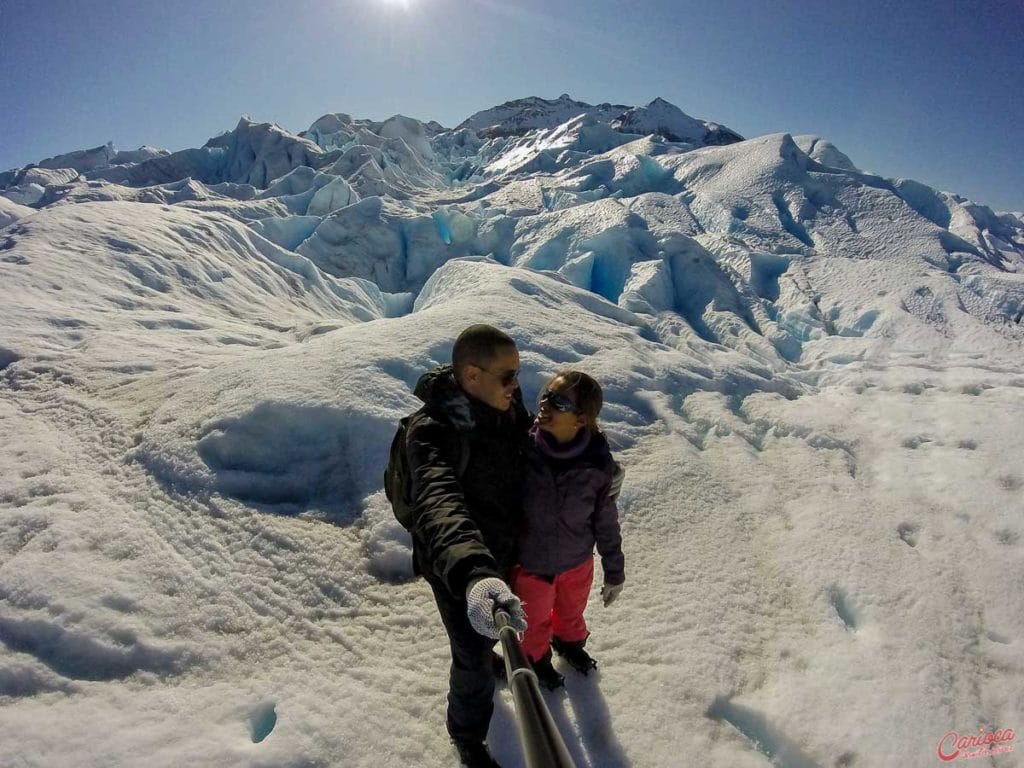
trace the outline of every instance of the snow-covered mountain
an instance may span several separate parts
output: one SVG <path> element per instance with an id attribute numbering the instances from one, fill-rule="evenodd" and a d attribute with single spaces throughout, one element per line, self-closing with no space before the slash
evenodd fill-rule
<path id="1" fill-rule="evenodd" d="M 551 100 L 535 97 L 514 100 L 476 113 L 458 125 L 456 130 L 469 129 L 485 138 L 492 138 L 513 135 L 517 136 L 532 130 L 553 128 L 581 115 L 588 115 L 604 122 L 610 122 L 628 110 L 628 106 L 605 103 L 596 106 L 574 100 L 567 94 L 563 94 L 557 99 Z"/>
<path id="2" fill-rule="evenodd" d="M 687 142 L 693 144 L 727 144 L 742 140 L 741 136 L 717 124 L 694 119 L 660 97 L 641 107 L 631 107 L 606 103 L 593 105 L 573 100 L 567 93 L 554 100 L 533 97 L 511 101 L 475 114 L 457 126 L 457 130 L 468 129 L 485 138 L 516 136 L 538 129 L 551 129 L 564 124 L 576 117 L 585 116 L 602 123 L 607 123 L 617 130 L 627 134 L 655 134 L 675 142 Z"/>
<path id="3" fill-rule="evenodd" d="M 679 108 L 660 98 L 656 99 L 645 106 L 632 108 L 623 113 L 611 123 L 612 127 L 621 132 L 646 135 L 652 134 L 661 136 L 672 142 L 684 142 L 695 145 L 723 145 L 742 141 L 743 137 L 720 125 L 694 119 L 682 112 Z"/>
<path id="4" fill-rule="evenodd" d="M 599 671 L 547 699 L 579 767 L 930 765 L 945 738 L 1024 725 L 1022 517 L 1019 427 L 1024 417 L 1024 220 L 915 181 L 866 174 L 824 137 L 779 134 L 746 139 L 658 99 L 644 106 L 590 105 L 563 98 L 517 100 L 474 115 L 453 129 L 399 115 L 380 122 L 330 112 L 300 134 L 248 119 L 196 149 L 82 149 L 0 175 L 0 685 L 0 765 L 441 766 L 454 763 L 442 726 L 448 650 L 427 587 L 410 577 L 409 538 L 389 513 L 380 480 L 396 419 L 417 406 L 410 387 L 424 370 L 446 360 L 459 329 L 481 320 L 505 328 L 519 341 L 528 403 L 556 369 L 583 367 L 604 385 L 603 426 L 627 474 L 621 500 L 628 584 L 615 606 L 588 610 Z M 508 694 L 500 693 L 490 740 L 503 765 L 522 766 Z M 989 765 L 1012 766 L 1011 753 L 991 756 Z"/>

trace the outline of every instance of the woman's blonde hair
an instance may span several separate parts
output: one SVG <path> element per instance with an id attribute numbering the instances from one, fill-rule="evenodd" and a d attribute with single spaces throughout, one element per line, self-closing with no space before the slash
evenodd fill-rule
<path id="1" fill-rule="evenodd" d="M 573 392 L 578 413 L 586 419 L 587 425 L 590 429 L 595 430 L 599 429 L 597 419 L 603 405 L 603 395 L 601 387 L 595 379 L 584 372 L 573 370 L 561 370 L 550 378 L 545 386 L 545 390 L 551 389 L 557 380 L 562 380 L 562 385 L 556 392 Z"/>

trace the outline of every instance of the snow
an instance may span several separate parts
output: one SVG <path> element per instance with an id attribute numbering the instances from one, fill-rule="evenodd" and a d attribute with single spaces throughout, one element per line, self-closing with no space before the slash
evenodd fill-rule
<path id="1" fill-rule="evenodd" d="M 794 142 L 799 146 L 801 150 L 811 158 L 823 165 L 841 169 L 855 171 L 859 170 L 847 156 L 829 141 L 820 137 L 811 135 L 800 135 L 793 137 Z"/>
<path id="2" fill-rule="evenodd" d="M 499 106 L 476 113 L 459 125 L 457 129 L 468 129 L 483 136 L 492 137 L 497 136 L 518 135 L 530 130 L 554 128 L 579 115 L 589 114 L 604 122 L 609 122 L 629 108 L 623 105 L 600 104 L 596 106 L 574 100 L 567 94 L 563 94 L 555 100 L 532 97 L 507 102 Z"/>
<path id="3" fill-rule="evenodd" d="M 39 202 L 44 196 L 46 191 L 45 187 L 37 183 L 27 183 L 15 185 L 8 187 L 3 191 L 3 195 L 7 200 L 16 205 L 23 207 L 32 206 Z"/>
<path id="4" fill-rule="evenodd" d="M 310 237 L 323 220 L 320 216 L 304 216 L 270 217 L 250 223 L 253 230 L 272 242 L 288 250 L 296 250 L 298 246 Z"/>
<path id="5" fill-rule="evenodd" d="M 112 182 L 137 186 L 164 183 L 190 177 L 207 184 L 229 182 L 263 188 L 279 177 L 300 166 L 315 167 L 323 151 L 310 140 L 292 134 L 273 124 L 254 122 L 243 117 L 233 131 L 211 139 L 202 148 L 183 150 L 169 154 L 152 157 L 136 164 L 118 165 L 107 164 L 85 174 L 90 178 L 104 179 Z"/>
<path id="6" fill-rule="evenodd" d="M 858 172 L 826 139 L 779 134 L 705 148 L 613 128 L 614 115 L 571 113 L 576 101 L 516 101 L 474 118 L 482 128 L 543 123 L 520 134 L 487 138 L 399 117 L 380 123 L 330 113 L 301 136 L 249 120 L 202 148 L 43 178 L 32 208 L 12 202 L 20 172 L 8 175 L 0 204 L 0 546 L 0 729 L 0 766 L 161 766 L 452 766 L 443 720 L 449 648 L 426 584 L 412 578 L 408 535 L 391 516 L 380 482 L 396 420 L 418 405 L 410 390 L 421 373 L 449 359 L 453 340 L 466 325 L 489 321 L 513 335 L 522 354 L 521 386 L 530 405 L 554 370 L 579 366 L 604 386 L 603 426 L 627 477 L 619 500 L 628 573 L 624 595 L 606 610 L 594 595 L 588 615 L 599 671 L 544 696 L 579 767 L 930 765 L 944 733 L 1020 727 L 1024 721 L 1024 585 L 1019 424 L 1024 420 L 1024 227 L 1019 218 L 919 183 Z M 501 688 L 489 740 L 503 766 L 522 766 L 511 696 Z M 997 768 L 1015 765 L 1013 752 L 989 760 Z"/>
<path id="7" fill-rule="evenodd" d="M 344 178 L 336 177 L 322 187 L 317 190 L 310 201 L 307 210 L 307 215 L 314 216 L 325 216 L 334 211 L 358 201 L 359 197 Z"/>
<path id="8" fill-rule="evenodd" d="M 619 303 L 625 308 L 635 312 L 653 315 L 658 312 L 672 310 L 675 302 L 672 283 L 665 260 L 651 260 L 632 264 Z"/>
<path id="9" fill-rule="evenodd" d="M 79 173 L 73 169 L 59 169 L 29 168 L 24 171 L 19 180 L 19 184 L 34 184 L 42 187 L 46 187 L 50 185 L 60 185 L 67 184 L 75 180 L 79 177 Z"/>
<path id="10" fill-rule="evenodd" d="M 702 142 L 707 132 L 707 128 L 704 122 L 697 120 L 682 112 L 679 108 L 660 98 L 658 98 L 643 107 L 636 107 L 625 112 L 612 123 L 613 127 L 626 133 L 655 134 L 663 136 L 671 141 L 695 144 Z"/>
<path id="11" fill-rule="evenodd" d="M 111 160 L 117 153 L 113 144 L 109 142 L 107 144 L 89 149 L 79 150 L 65 154 L 41 160 L 36 164 L 40 167 L 46 169 L 73 169 L 82 173 L 105 167 L 110 164 Z"/>
<path id="12" fill-rule="evenodd" d="M 34 213 L 34 209 L 16 202 L 7 197 L 0 195 L 0 230 L 24 217 Z"/>
<path id="13" fill-rule="evenodd" d="M 147 145 L 144 145 L 136 150 L 125 150 L 116 152 L 110 160 L 111 165 L 119 165 L 139 163 L 152 159 L 169 155 L 170 153 L 168 150 Z"/>
<path id="14" fill-rule="evenodd" d="M 297 248 L 297 252 L 307 257 L 322 270 L 340 276 L 352 275 L 372 280 L 386 292 L 401 292 L 420 287 L 434 269 L 451 256 L 465 255 L 472 244 L 472 229 L 461 224 L 454 229 L 460 239 L 452 240 L 451 227 L 439 228 L 437 218 L 418 214 L 413 210 L 382 197 L 370 197 L 338 210 L 326 217 L 313 233 Z"/>
<path id="15" fill-rule="evenodd" d="M 433 150 L 427 138 L 424 126 L 417 120 L 400 115 L 396 115 L 383 123 L 378 132 L 380 136 L 390 139 L 400 139 L 420 154 L 427 158 L 432 158 L 434 154 Z"/>
<path id="16" fill-rule="evenodd" d="M 303 194 L 312 190 L 318 190 L 334 181 L 337 177 L 326 173 L 321 173 L 307 166 L 300 166 L 277 178 L 260 193 L 258 197 L 265 198 L 295 196 Z"/>
<path id="17" fill-rule="evenodd" d="M 306 136 L 323 148 L 328 149 L 342 146 L 352 140 L 358 122 L 353 120 L 350 115 L 342 113 L 326 114 L 315 121 L 305 133 Z"/>

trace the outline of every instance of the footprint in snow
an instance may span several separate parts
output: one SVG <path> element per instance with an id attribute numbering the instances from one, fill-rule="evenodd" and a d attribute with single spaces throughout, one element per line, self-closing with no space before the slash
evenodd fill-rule
<path id="1" fill-rule="evenodd" d="M 274 702 L 264 702 L 251 712 L 248 718 L 248 724 L 251 738 L 253 743 L 260 743 L 268 737 L 276 725 L 277 721 L 277 716 Z"/>
<path id="2" fill-rule="evenodd" d="M 919 531 L 919 527 L 913 523 L 903 522 L 898 525 L 897 532 L 901 540 L 911 547 L 916 547 L 917 541 L 917 535 Z"/>

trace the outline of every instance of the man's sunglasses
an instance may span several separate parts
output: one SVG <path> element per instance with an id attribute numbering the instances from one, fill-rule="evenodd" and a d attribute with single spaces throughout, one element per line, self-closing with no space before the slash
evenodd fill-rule
<path id="1" fill-rule="evenodd" d="M 501 373 L 496 373 L 480 366 L 476 366 L 485 372 L 497 378 L 503 387 L 507 387 L 517 380 L 519 372 L 519 369 L 511 369 Z"/>
<path id="2" fill-rule="evenodd" d="M 545 390 L 541 396 L 540 403 L 549 403 L 552 408 L 562 413 L 575 412 L 576 408 L 575 404 L 571 398 L 564 394 L 555 392 L 551 390 Z"/>

